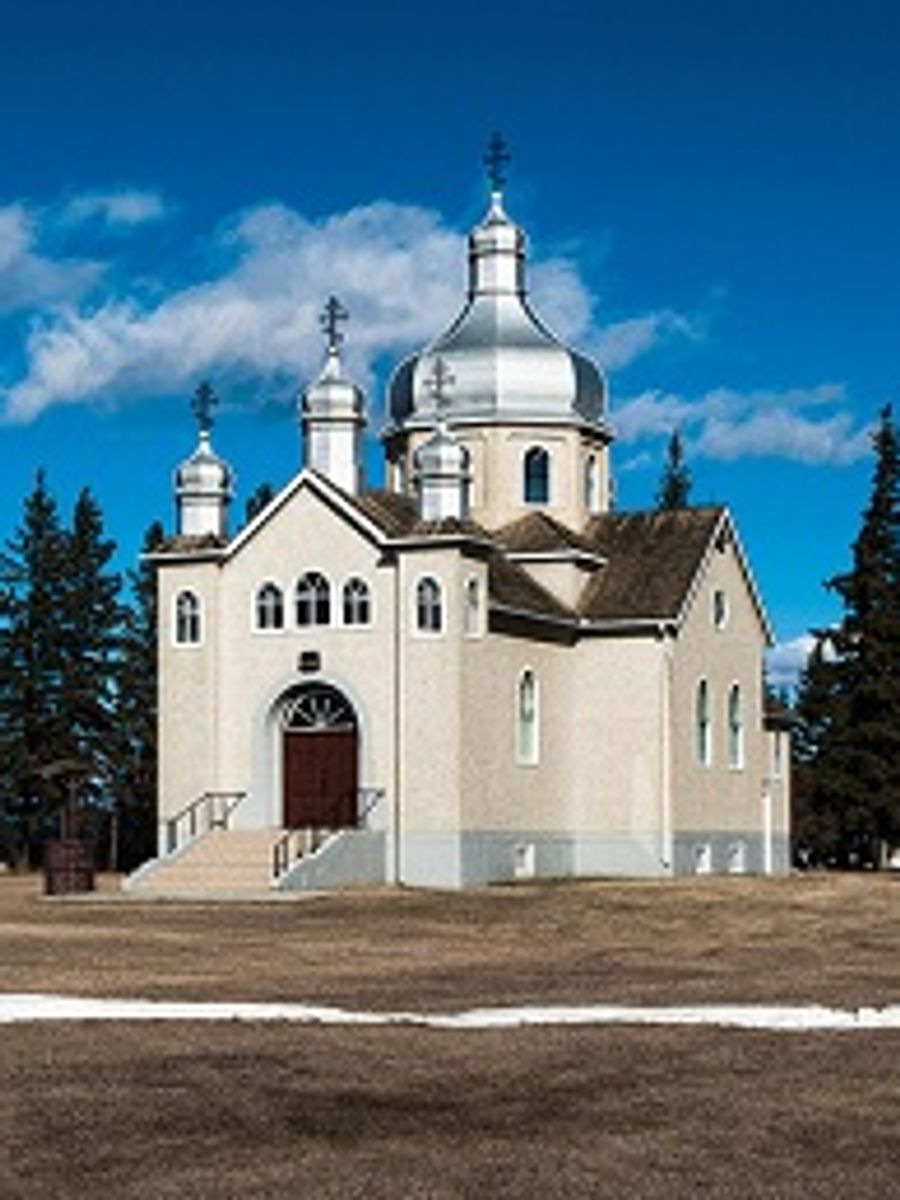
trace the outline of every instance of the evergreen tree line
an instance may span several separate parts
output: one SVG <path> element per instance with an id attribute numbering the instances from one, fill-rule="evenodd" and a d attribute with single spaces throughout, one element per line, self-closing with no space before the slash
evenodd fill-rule
<path id="1" fill-rule="evenodd" d="M 844 615 L 834 627 L 815 631 L 815 644 L 798 689 L 794 738 L 794 841 L 802 863 L 851 867 L 884 865 L 887 854 L 900 848 L 900 464 L 897 428 L 890 405 L 883 410 L 873 438 L 875 465 L 869 501 L 852 552 L 852 565 L 847 572 L 832 577 L 825 585 L 839 597 Z"/>
<path id="2" fill-rule="evenodd" d="M 128 869 L 155 853 L 156 751 L 156 608 L 154 567 L 144 562 L 124 579 L 111 566 L 117 547 L 105 534 L 102 510 L 87 488 L 77 497 L 69 523 L 64 523 L 42 471 L 23 507 L 21 523 L 0 554 L 0 857 L 18 866 L 36 865 L 44 840 L 62 835 L 92 838 L 97 843 L 98 863 Z M 163 528 L 156 522 L 147 531 L 142 549 L 151 551 L 163 541 Z"/>

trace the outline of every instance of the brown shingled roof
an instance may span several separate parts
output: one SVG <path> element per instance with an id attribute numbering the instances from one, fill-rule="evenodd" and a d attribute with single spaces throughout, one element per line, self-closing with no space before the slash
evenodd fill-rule
<path id="1" fill-rule="evenodd" d="M 228 545 L 228 537 L 211 534 L 197 535 L 173 535 L 166 538 L 152 553 L 189 553 L 224 548 Z"/>
<path id="2" fill-rule="evenodd" d="M 529 612 L 544 616 L 571 620 L 574 614 L 541 585 L 524 569 L 510 560 L 500 551 L 494 551 L 488 561 L 488 588 L 491 600 L 497 604 L 516 611 Z"/>
<path id="3" fill-rule="evenodd" d="M 586 587 L 579 605 L 579 614 L 593 620 L 675 618 L 680 611 L 711 539 L 724 511 L 720 506 L 665 511 L 602 514 L 591 519 L 581 535 L 596 551 L 608 560 Z"/>
<path id="4" fill-rule="evenodd" d="M 596 549 L 584 538 L 544 512 L 535 511 L 513 521 L 496 532 L 494 537 L 505 549 L 514 553 L 551 553 L 555 551 L 574 551 L 596 553 Z"/>

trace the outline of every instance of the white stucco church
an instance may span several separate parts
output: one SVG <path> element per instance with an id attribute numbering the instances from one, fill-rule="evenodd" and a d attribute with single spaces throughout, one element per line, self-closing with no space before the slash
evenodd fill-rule
<path id="1" fill-rule="evenodd" d="M 762 653 L 771 631 L 733 520 L 724 507 L 624 513 L 610 509 L 608 386 L 599 367 L 550 333 L 528 302 L 525 235 L 505 211 L 496 159 L 489 207 L 469 238 L 469 286 L 455 322 L 392 372 L 387 396 L 386 490 L 366 490 L 361 465 L 368 402 L 343 367 L 338 302 L 327 305 L 324 366 L 300 397 L 303 455 L 298 472 L 237 536 L 228 536 L 233 474 L 211 446 L 208 393 L 199 392 L 200 444 L 176 472 L 177 530 L 156 557 L 159 585 L 159 856 L 129 879 L 128 888 L 175 893 L 397 884 L 449 888 L 534 878 L 786 871 L 788 863 L 788 758 L 785 731 L 768 725 L 763 710 Z"/>

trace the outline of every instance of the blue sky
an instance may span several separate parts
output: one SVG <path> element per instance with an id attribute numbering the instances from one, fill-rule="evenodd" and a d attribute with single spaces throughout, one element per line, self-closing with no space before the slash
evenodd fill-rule
<path id="1" fill-rule="evenodd" d="M 246 3 L 0 1 L 0 535 L 9 536 L 39 465 L 65 507 L 85 482 L 97 493 L 126 564 L 154 516 L 172 520 L 171 469 L 194 443 L 186 401 L 197 382 L 208 375 L 224 398 L 214 440 L 236 467 L 244 494 L 263 479 L 282 484 L 299 464 L 292 398 L 320 360 L 315 313 L 332 290 L 351 308 L 347 353 L 370 393 L 374 430 L 382 423 L 384 375 L 398 356 L 428 340 L 454 312 L 463 294 L 464 236 L 485 203 L 480 158 L 490 130 L 502 129 L 514 153 L 506 206 L 530 233 L 534 300 L 551 325 L 602 360 L 610 376 L 619 503 L 624 509 L 652 504 L 667 432 L 678 423 L 687 441 L 696 501 L 727 501 L 734 511 L 781 642 L 789 644 L 838 613 L 820 581 L 845 565 L 872 474 L 866 432 L 884 401 L 896 398 L 900 185 L 900 9 L 887 2 L 754 2 L 482 5 Z"/>

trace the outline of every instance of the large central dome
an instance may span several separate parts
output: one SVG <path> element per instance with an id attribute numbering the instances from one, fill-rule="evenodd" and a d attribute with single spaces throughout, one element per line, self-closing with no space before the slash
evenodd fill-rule
<path id="1" fill-rule="evenodd" d="M 403 361 L 390 378 L 388 402 L 392 428 L 387 432 L 431 426 L 436 422 L 435 399 L 428 382 L 438 355 L 448 367 L 454 383 L 445 403 L 446 418 L 454 425 L 498 421 L 603 425 L 606 389 L 601 372 L 591 360 L 565 346 L 543 324 L 527 302 L 525 284 L 525 235 L 506 215 L 499 191 L 494 191 L 488 213 L 469 237 L 469 294 L 467 304 L 452 326 L 421 352 Z"/>

